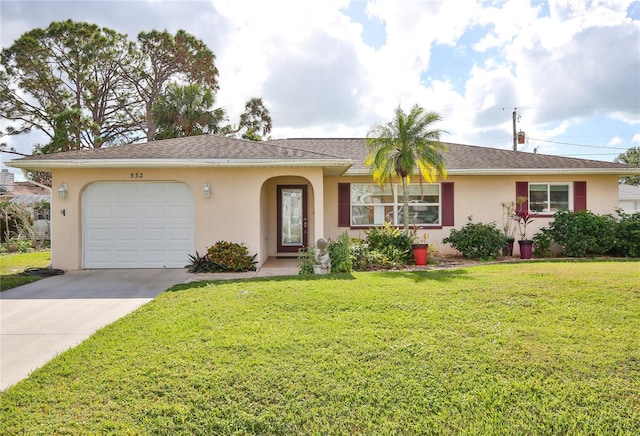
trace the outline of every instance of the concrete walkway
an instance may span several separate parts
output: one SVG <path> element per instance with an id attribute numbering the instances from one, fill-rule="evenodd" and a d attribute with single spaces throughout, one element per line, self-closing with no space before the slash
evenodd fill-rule
<path id="1" fill-rule="evenodd" d="M 176 284 L 204 280 L 216 280 L 293 275 L 298 275 L 297 259 L 275 259 L 269 258 L 258 271 L 242 273 L 190 274 L 183 269 L 140 269 L 71 271 L 63 275 L 47 278 L 0 293 L 0 391 L 25 378 L 32 372 L 62 352 L 80 343 L 89 337 L 97 330 L 117 320 L 151 300 L 168 288 Z"/>
<path id="2" fill-rule="evenodd" d="M 298 260 L 295 258 L 275 258 L 271 257 L 256 271 L 233 273 L 214 273 L 192 274 L 186 282 L 231 279 L 265 277 L 299 275 Z"/>

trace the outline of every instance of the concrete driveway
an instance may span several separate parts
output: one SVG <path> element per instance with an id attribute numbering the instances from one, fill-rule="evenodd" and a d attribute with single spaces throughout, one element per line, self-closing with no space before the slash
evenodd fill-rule
<path id="1" fill-rule="evenodd" d="M 0 391 L 27 377 L 33 371 L 60 353 L 78 344 L 90 336 L 97 330 L 113 322 L 149 301 L 171 286 L 187 281 L 190 275 L 183 269 L 129 269 L 125 270 L 94 270 L 74 271 L 58 276 L 48 278 L 0 293 Z"/>

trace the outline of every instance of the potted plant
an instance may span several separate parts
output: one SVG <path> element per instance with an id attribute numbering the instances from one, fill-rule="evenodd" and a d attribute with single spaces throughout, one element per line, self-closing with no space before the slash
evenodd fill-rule
<path id="1" fill-rule="evenodd" d="M 428 242 L 427 244 L 428 236 L 427 232 L 420 235 L 418 235 L 415 225 L 411 232 L 412 246 L 414 261 L 417 266 L 426 266 L 428 262 Z"/>
<path id="2" fill-rule="evenodd" d="M 527 226 L 533 221 L 532 216 L 525 205 L 527 199 L 523 197 L 519 197 L 517 200 L 518 204 L 514 216 L 514 220 L 517 222 L 521 239 L 519 240 L 520 252 L 520 259 L 530 259 L 532 254 L 532 247 L 533 241 L 526 238 L 527 230 Z"/>
<path id="3" fill-rule="evenodd" d="M 501 205 L 503 214 L 502 219 L 502 229 L 504 234 L 507 239 L 507 242 L 503 251 L 503 255 L 508 256 L 512 256 L 515 239 L 516 221 L 514 220 L 515 206 L 515 201 L 509 201 L 507 202 L 501 202 L 500 205 Z"/>

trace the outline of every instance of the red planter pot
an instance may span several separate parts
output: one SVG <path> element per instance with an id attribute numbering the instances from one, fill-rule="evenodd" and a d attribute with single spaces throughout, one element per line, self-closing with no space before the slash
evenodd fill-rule
<path id="1" fill-rule="evenodd" d="M 426 266 L 428 261 L 428 244 L 412 244 L 414 260 L 417 266 Z"/>
<path id="2" fill-rule="evenodd" d="M 520 248 L 520 258 L 523 259 L 531 259 L 532 255 L 532 247 L 533 241 L 531 240 L 522 240 L 518 241 Z"/>

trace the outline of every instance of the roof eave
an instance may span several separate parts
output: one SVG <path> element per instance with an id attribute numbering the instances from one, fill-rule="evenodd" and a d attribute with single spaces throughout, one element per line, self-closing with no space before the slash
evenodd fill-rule
<path id="1" fill-rule="evenodd" d="M 605 175 L 615 175 L 619 176 L 640 175 L 640 168 L 636 169 L 604 168 L 555 168 L 551 169 L 541 168 L 511 168 L 507 169 L 447 169 L 447 174 L 451 176 L 476 176 L 480 175 L 485 176 L 531 175 L 555 175 L 564 174 Z M 345 175 L 370 175 L 369 169 L 352 169 L 347 171 Z"/>
<path id="2" fill-rule="evenodd" d="M 230 168 L 285 167 L 307 167 L 340 168 L 346 169 L 356 162 L 345 159 L 292 159 L 286 160 L 264 159 L 98 159 L 76 159 L 54 160 L 47 159 L 39 160 L 25 160 L 19 159 L 9 161 L 4 164 L 10 167 L 46 171 L 57 169 L 92 168 L 174 168 L 178 167 L 187 168 L 204 168 L 219 167 Z"/>

